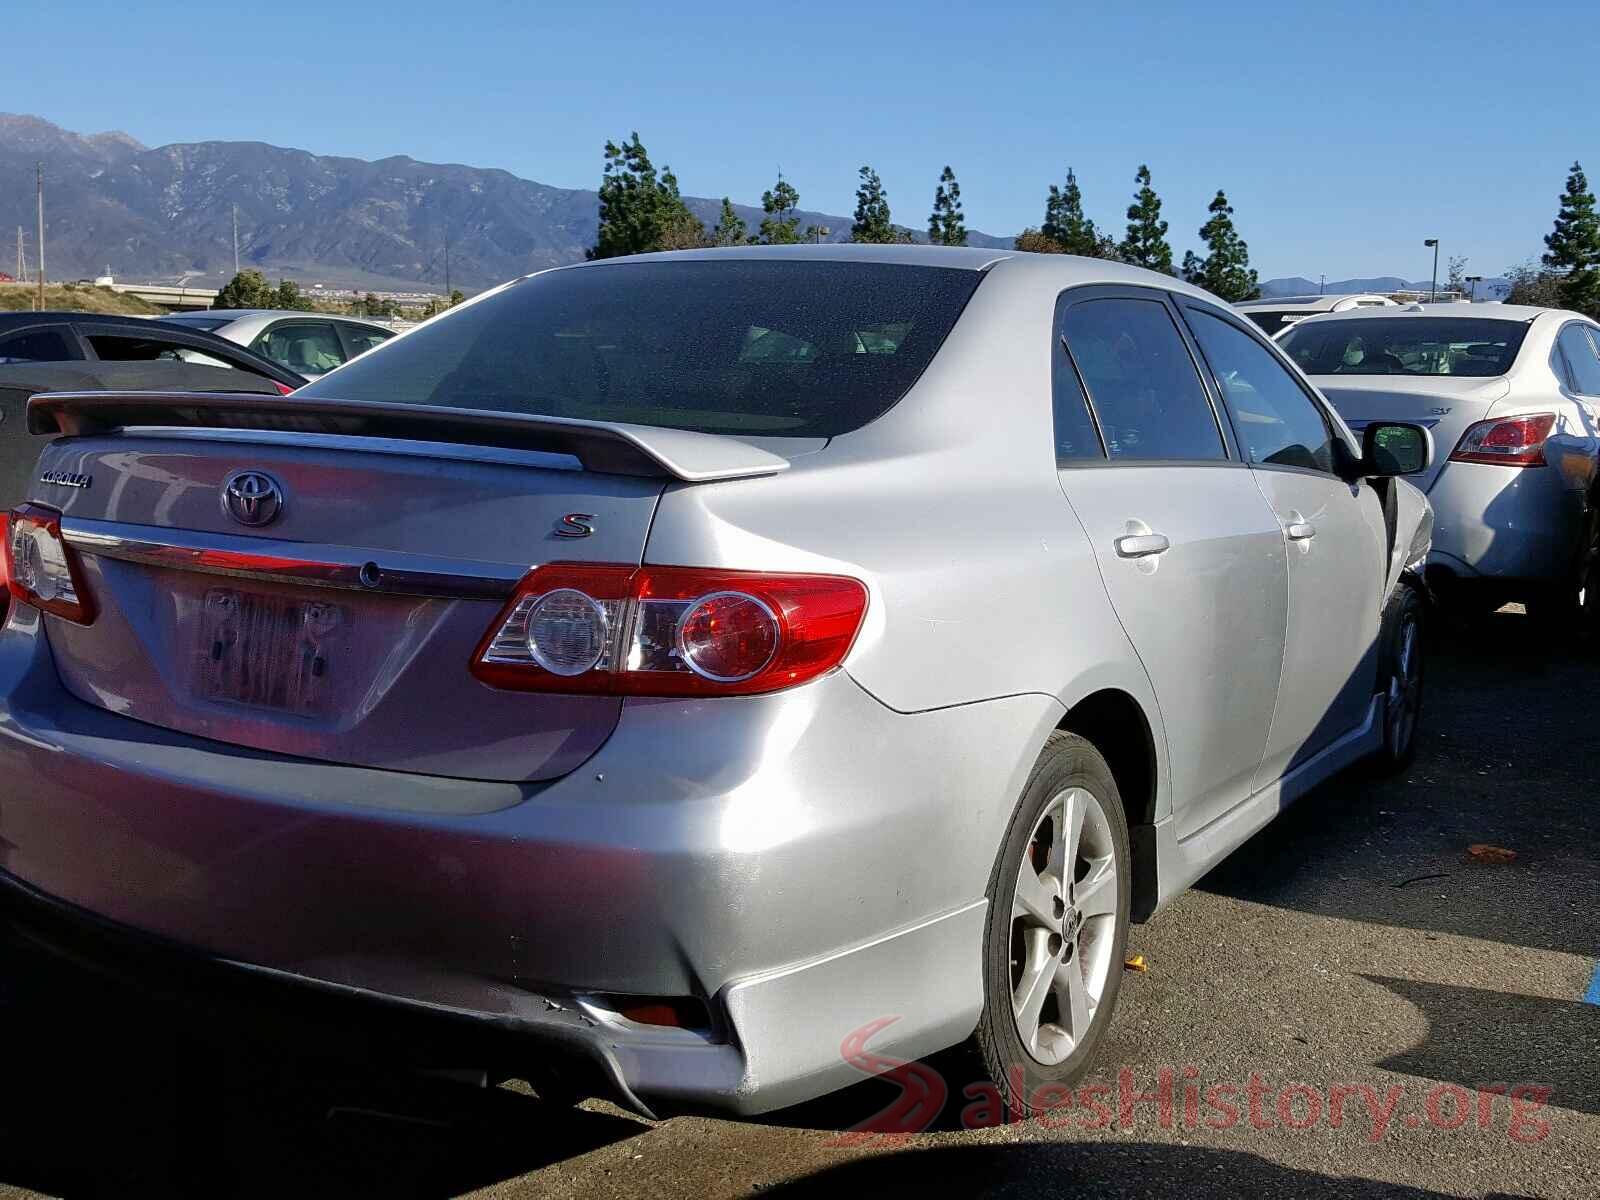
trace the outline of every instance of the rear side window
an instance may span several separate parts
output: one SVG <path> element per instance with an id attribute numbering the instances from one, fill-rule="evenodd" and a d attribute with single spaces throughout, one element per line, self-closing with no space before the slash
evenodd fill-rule
<path id="1" fill-rule="evenodd" d="M 1234 418 L 1236 433 L 1253 464 L 1295 467 L 1329 472 L 1333 471 L 1333 447 L 1330 427 L 1319 409 L 1281 362 L 1249 335 L 1220 318 L 1191 307 L 1186 309 L 1187 321 L 1216 378 Z"/>
<path id="2" fill-rule="evenodd" d="M 65 337 L 58 331 L 36 329 L 0 338 L 0 364 L 30 362 L 57 362 L 75 359 L 76 355 L 71 350 Z"/>
<path id="3" fill-rule="evenodd" d="M 972 270 L 879 263 L 727 259 L 609 263 L 544 272 L 434 319 L 300 392 L 305 396 L 480 409 L 643 424 L 706 432 L 829 438 L 859 428 L 892 407 L 920 376 L 952 328 L 983 275 Z"/>
<path id="4" fill-rule="evenodd" d="M 1600 396 L 1600 359 L 1591 340 L 1591 331 L 1579 324 L 1569 324 L 1562 331 L 1557 342 L 1571 372 L 1571 384 L 1575 390 L 1583 394 Z"/>
<path id="5" fill-rule="evenodd" d="M 259 354 L 284 367 L 303 375 L 322 374 L 334 369 L 345 361 L 344 351 L 333 325 L 325 322 L 277 325 L 258 338 L 252 347 Z"/>
<path id="6" fill-rule="evenodd" d="M 182 361 L 179 347 L 173 343 L 158 339 L 108 335 L 89 335 L 88 341 L 96 357 L 102 361 Z"/>
<path id="7" fill-rule="evenodd" d="M 1068 308 L 1063 321 L 1064 336 L 1089 394 L 1108 455 L 1113 459 L 1166 460 L 1218 460 L 1227 457 L 1214 413 L 1188 350 L 1164 303 L 1154 300 L 1107 298 L 1080 302 Z"/>

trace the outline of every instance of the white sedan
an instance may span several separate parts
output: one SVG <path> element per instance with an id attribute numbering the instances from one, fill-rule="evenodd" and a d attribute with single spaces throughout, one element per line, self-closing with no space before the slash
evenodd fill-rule
<path id="1" fill-rule="evenodd" d="M 1280 337 L 1280 345 L 1357 431 L 1371 421 L 1419 422 L 1431 430 L 1439 456 L 1412 480 L 1429 494 L 1436 520 L 1427 577 L 1442 596 L 1472 607 L 1492 608 L 1512 599 L 1559 620 L 1592 619 L 1599 599 L 1595 576 L 1600 525 L 1596 464 L 1600 449 L 1600 326 L 1580 313 L 1524 306 L 1454 304 L 1364 309 L 1306 318 Z"/>
<path id="2" fill-rule="evenodd" d="M 204 330 L 246 347 L 276 363 L 307 378 L 316 378 L 396 335 L 397 330 L 371 321 L 319 313 L 283 310 L 233 309 L 175 314 L 161 319 L 166 322 Z"/>

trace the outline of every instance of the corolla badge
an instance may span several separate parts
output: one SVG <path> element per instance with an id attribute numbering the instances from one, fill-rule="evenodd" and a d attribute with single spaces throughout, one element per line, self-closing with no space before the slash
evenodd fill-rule
<path id="1" fill-rule="evenodd" d="M 66 472 L 55 470 L 50 470 L 41 474 L 40 482 L 47 485 L 79 489 L 86 489 L 92 487 L 92 476 L 87 474 Z"/>
<path id="2" fill-rule="evenodd" d="M 222 497 L 225 510 L 232 518 L 244 525 L 255 527 L 267 525 L 280 515 L 284 505 L 284 493 L 277 481 L 267 474 L 257 471 L 241 471 L 231 476 L 224 484 Z"/>

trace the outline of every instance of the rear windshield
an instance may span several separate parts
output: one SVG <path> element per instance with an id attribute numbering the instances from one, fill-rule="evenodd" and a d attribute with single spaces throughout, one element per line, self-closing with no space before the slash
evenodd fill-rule
<path id="1" fill-rule="evenodd" d="M 1505 374 L 1514 361 L 1529 327 L 1523 322 L 1505 320 L 1421 316 L 1320 321 L 1298 325 L 1281 339 L 1280 345 L 1307 375 L 1395 375 L 1489 377 Z"/>
<path id="2" fill-rule="evenodd" d="M 893 406 L 919 377 L 953 326 L 982 275 L 972 270 L 873 263 L 727 259 L 620 263 L 545 272 L 421 326 L 300 390 L 302 396 L 491 410 L 644 424 L 705 432 L 828 438 L 859 428 Z"/>

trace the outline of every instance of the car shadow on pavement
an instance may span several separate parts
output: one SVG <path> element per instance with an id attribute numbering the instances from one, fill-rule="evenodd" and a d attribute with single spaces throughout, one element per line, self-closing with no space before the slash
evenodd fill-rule
<path id="1" fill-rule="evenodd" d="M 71 969 L 0 941 L 0 1033 L 5 1051 L 0 1073 L 0 1195 L 8 1185 L 64 1196 L 133 1195 L 232 1196 L 305 1195 L 444 1197 L 497 1183 L 642 1133 L 650 1126 L 629 1116 L 543 1103 L 530 1093 L 410 1075 L 383 1075 L 356 1065 L 306 1058 L 267 1041 L 228 1043 L 194 1035 L 181 1018 L 159 1011 L 117 985 L 76 978 Z"/>
<path id="2" fill-rule="evenodd" d="M 1334 1195 L 1361 1200 L 1426 1200 L 1446 1193 L 1290 1168 L 1249 1153 L 1150 1143 L 1031 1142 L 923 1148 L 856 1158 L 803 1178 L 763 1189 L 761 1196 L 793 1200 L 858 1195 L 997 1197 L 1049 1200 L 1072 1194 L 1180 1200 L 1196 1196 L 1291 1196 Z"/>
<path id="3" fill-rule="evenodd" d="M 1417 1007 L 1428 1021 L 1428 1034 L 1421 1043 L 1376 1063 L 1381 1069 L 1453 1083 L 1471 1090 L 1483 1086 L 1529 1084 L 1549 1089 L 1548 1105 L 1600 1115 L 1600 1009 L 1590 1004 L 1473 988 L 1370 975 L 1370 979 Z"/>
<path id="4" fill-rule="evenodd" d="M 1594 782 L 1600 775 L 1600 739 L 1573 735 L 1600 727 L 1600 655 L 1592 648 L 1545 638 L 1521 612 L 1503 612 L 1432 637 L 1417 758 L 1409 769 L 1383 780 L 1353 769 L 1318 787 L 1247 842 L 1197 884 L 1198 890 L 1309 913 L 1594 957 L 1600 955 L 1600 865 L 1600 806 L 1593 804 Z M 1474 844 L 1514 850 L 1513 863 L 1483 863 L 1468 854 Z"/>

